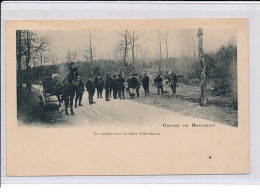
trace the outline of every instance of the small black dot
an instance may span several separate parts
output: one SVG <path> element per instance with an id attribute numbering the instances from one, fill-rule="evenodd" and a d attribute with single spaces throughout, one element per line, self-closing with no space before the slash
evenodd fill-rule
<path id="1" fill-rule="evenodd" d="M 209 156 L 209 159 L 211 159 L 211 156 Z"/>

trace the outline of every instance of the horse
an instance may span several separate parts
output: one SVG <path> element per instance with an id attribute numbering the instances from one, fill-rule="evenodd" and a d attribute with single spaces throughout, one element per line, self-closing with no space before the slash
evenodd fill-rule
<path id="1" fill-rule="evenodd" d="M 77 89 L 77 83 L 78 71 L 78 67 L 74 68 L 70 67 L 70 71 L 66 78 L 63 80 L 61 92 L 61 101 L 64 101 L 65 103 L 65 114 L 69 115 L 68 111 L 68 107 L 70 104 L 70 111 L 72 115 L 74 114 L 73 107 L 73 103 L 74 99 Z"/>

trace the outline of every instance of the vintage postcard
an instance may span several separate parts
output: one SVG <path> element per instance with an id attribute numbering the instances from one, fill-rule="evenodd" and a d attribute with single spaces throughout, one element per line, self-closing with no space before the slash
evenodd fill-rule
<path id="1" fill-rule="evenodd" d="M 248 99 L 248 19 L 160 19 L 108 20 L 40 20 L 6 21 L 6 133 L 6 176 L 96 175 L 153 175 L 188 174 L 242 174 L 249 173 L 249 128 Z"/>

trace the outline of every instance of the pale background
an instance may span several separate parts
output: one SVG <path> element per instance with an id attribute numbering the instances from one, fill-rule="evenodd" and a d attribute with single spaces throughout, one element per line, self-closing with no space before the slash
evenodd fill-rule
<path id="1" fill-rule="evenodd" d="M 164 19 L 158 20 L 88 20 L 60 21 L 56 20 L 50 21 L 45 20 L 39 21 L 6 21 L 7 42 L 6 47 L 6 92 L 7 96 L 6 103 L 6 141 L 7 175 L 11 176 L 84 175 L 143 175 L 190 174 L 244 174 L 249 172 L 248 90 L 248 19 L 180 19 L 170 20 Z M 138 29 L 144 28 L 149 29 L 177 29 L 198 28 L 198 27 L 210 29 L 235 29 L 237 33 L 238 77 L 238 128 L 217 123 L 215 128 L 202 127 L 198 128 L 191 127 L 191 123 L 207 124 L 212 122 L 201 119 L 184 116 L 171 115 L 160 108 L 155 113 L 157 117 L 144 118 L 139 122 L 120 121 L 109 124 L 99 123 L 93 125 L 83 124 L 78 126 L 54 127 L 30 126 L 18 127 L 16 115 L 16 65 L 16 30 L 20 29 L 45 30 L 87 30 L 91 29 L 100 30 L 133 28 Z M 161 132 L 160 136 L 98 136 L 93 136 L 94 131 L 111 132 Z M 189 124 L 189 127 L 181 128 L 163 128 L 162 123 L 172 123 Z M 142 111 L 137 109 L 136 116 Z"/>
<path id="2" fill-rule="evenodd" d="M 183 180 L 188 180 L 186 179 L 192 180 L 194 181 L 192 182 L 197 182 L 194 180 L 198 180 L 193 177 L 201 177 L 199 180 L 210 181 L 210 180 L 214 180 L 214 178 L 209 178 L 212 177 L 222 177 L 222 180 L 226 177 L 226 180 L 234 180 L 234 177 L 233 178 L 233 179 L 227 177 L 232 177 L 230 176 L 192 176 L 177 176 L 179 177 L 177 182 Z M 193 14 L 193 17 L 197 16 L 199 14 L 194 14 L 194 12 L 190 12 L 188 13 L 190 14 L 185 14 L 185 16 L 183 15 L 184 12 L 181 14 L 177 14 L 181 12 L 175 12 L 173 15 L 172 12 L 166 11 L 165 11 L 163 15 L 161 13 L 159 17 L 166 17 L 167 13 L 168 13 L 168 17 L 174 17 L 172 16 L 178 17 L 178 15 L 181 17 L 190 16 Z M 174 180 L 170 178 L 175 176 L 166 176 L 164 179 L 163 176 L 158 179 L 158 177 L 154 176 L 156 177 L 150 177 L 149 180 L 151 180 L 151 179 L 163 182 L 172 182 Z M 138 181 L 138 178 L 136 177 L 124 177 L 123 179 L 129 182 L 134 181 Z M 104 177 L 98 180 L 102 182 L 106 181 L 106 178 Z M 208 13 L 203 12 L 204 14 L 204 16 L 208 16 L 210 14 Z M 227 10 L 229 9 L 224 6 L 220 10 L 226 9 Z M 144 181 L 148 179 L 145 178 L 139 177 Z M 107 13 L 106 17 L 112 16 Z M 243 175 L 243 177 L 246 177 L 251 175 Z M 87 180 L 93 180 L 93 177 L 89 177 L 91 178 Z M 168 6 L 163 7 L 167 10 L 168 8 Z M 51 178 L 46 178 L 46 180 L 51 180 Z M 138 17 L 142 16 L 137 14 L 134 16 L 140 16 Z M 67 178 L 68 182 L 70 179 L 68 176 Z M 115 180 L 117 179 L 115 176 L 113 180 Z M 237 15 L 234 13 L 233 11 L 233 15 Z M 81 177 L 78 177 L 78 181 L 80 178 Z M 107 181 L 110 180 L 111 176 Z M 213 15 L 211 16 L 214 16 L 214 13 L 212 13 Z M 119 176 L 120 179 L 117 180 L 122 180 Z M 152 14 L 153 15 L 151 12 L 150 18 Z M 235 176 L 235 177 L 239 177 L 240 176 Z M 175 179 L 174 179 L 175 182 L 177 180 Z M 201 15 L 203 15 L 201 11 Z M 91 17 L 91 13 L 89 16 Z M 64 176 L 64 180 L 66 179 Z M 253 6 L 252 10 L 254 8 Z M 255 134 L 254 137 L 256 137 Z M 216 12 L 215 15 L 216 17 Z M 256 89 L 255 91 L 257 92 Z M 255 169 L 257 168 L 252 168 Z M 31 178 L 27 179 L 28 180 Z M 247 11 L 246 13 L 248 13 Z M 123 13 L 122 15 L 124 15 Z M 244 15 L 246 15 L 245 13 Z M 88 177 L 84 177 L 86 178 Z M 190 177 L 190 179 L 188 178 Z M 36 180 L 35 178 L 34 180 Z M 85 180 L 87 179 L 83 179 Z M 78 10 L 77 11 L 78 13 Z M 241 14 L 240 15 L 241 17 Z M 181 177 L 183 178 L 180 178 Z M 204 177 L 206 178 L 203 178 Z M 14 178 L 13 179 L 14 181 Z"/>

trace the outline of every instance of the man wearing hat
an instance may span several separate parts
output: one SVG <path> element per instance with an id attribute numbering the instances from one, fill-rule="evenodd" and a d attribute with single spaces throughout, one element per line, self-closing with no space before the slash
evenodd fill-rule
<path id="1" fill-rule="evenodd" d="M 135 93 L 137 89 L 138 85 L 138 81 L 136 77 L 135 76 L 137 75 L 132 73 L 130 76 L 131 76 L 129 80 L 129 88 L 131 99 L 135 98 Z"/>
<path id="2" fill-rule="evenodd" d="M 98 72 L 97 77 L 95 80 L 95 86 L 97 89 L 97 98 L 103 98 L 102 95 L 103 90 L 104 86 L 104 82 L 101 76 L 100 77 L 100 72 L 99 74 Z"/>
<path id="3" fill-rule="evenodd" d="M 95 87 L 93 78 L 93 74 L 92 76 L 91 74 L 85 85 L 89 95 L 88 94 L 89 102 L 90 105 L 96 103 L 93 101 L 93 97 L 95 92 Z"/>
<path id="4" fill-rule="evenodd" d="M 142 78 L 142 82 L 145 94 L 145 96 L 150 96 L 149 93 L 149 78 L 145 72 L 143 79 Z"/>
<path id="5" fill-rule="evenodd" d="M 79 106 L 82 106 L 81 101 L 82 101 L 82 97 L 85 89 L 84 90 L 84 85 L 82 81 L 80 76 L 78 76 L 77 81 L 76 97 L 75 102 L 75 107 L 77 107 L 77 102 L 79 99 Z"/>
<path id="6" fill-rule="evenodd" d="M 123 99 L 125 99 L 124 95 L 125 83 L 124 85 L 125 81 L 125 80 L 122 76 L 122 74 L 118 74 L 118 79 L 117 77 L 116 81 L 118 88 L 118 95 L 120 99 L 121 101 L 123 96 Z"/>
<path id="7" fill-rule="evenodd" d="M 117 99 L 117 96 L 118 88 L 116 80 L 117 80 L 117 76 L 115 75 L 114 74 L 112 81 L 111 88 L 113 91 L 113 99 Z"/>
<path id="8" fill-rule="evenodd" d="M 154 81 L 155 81 L 157 87 L 157 91 L 160 96 L 160 90 L 162 95 L 163 93 L 163 79 L 160 75 L 159 73 L 158 75 Z"/>
<path id="9" fill-rule="evenodd" d="M 170 84 L 173 94 L 176 94 L 176 90 L 177 84 L 178 79 L 175 73 L 172 73 L 171 76 L 171 83 Z"/>
<path id="10" fill-rule="evenodd" d="M 109 101 L 109 94 L 112 82 L 112 81 L 109 74 L 107 74 L 105 80 L 104 85 L 105 91 L 105 95 L 106 101 Z"/>

